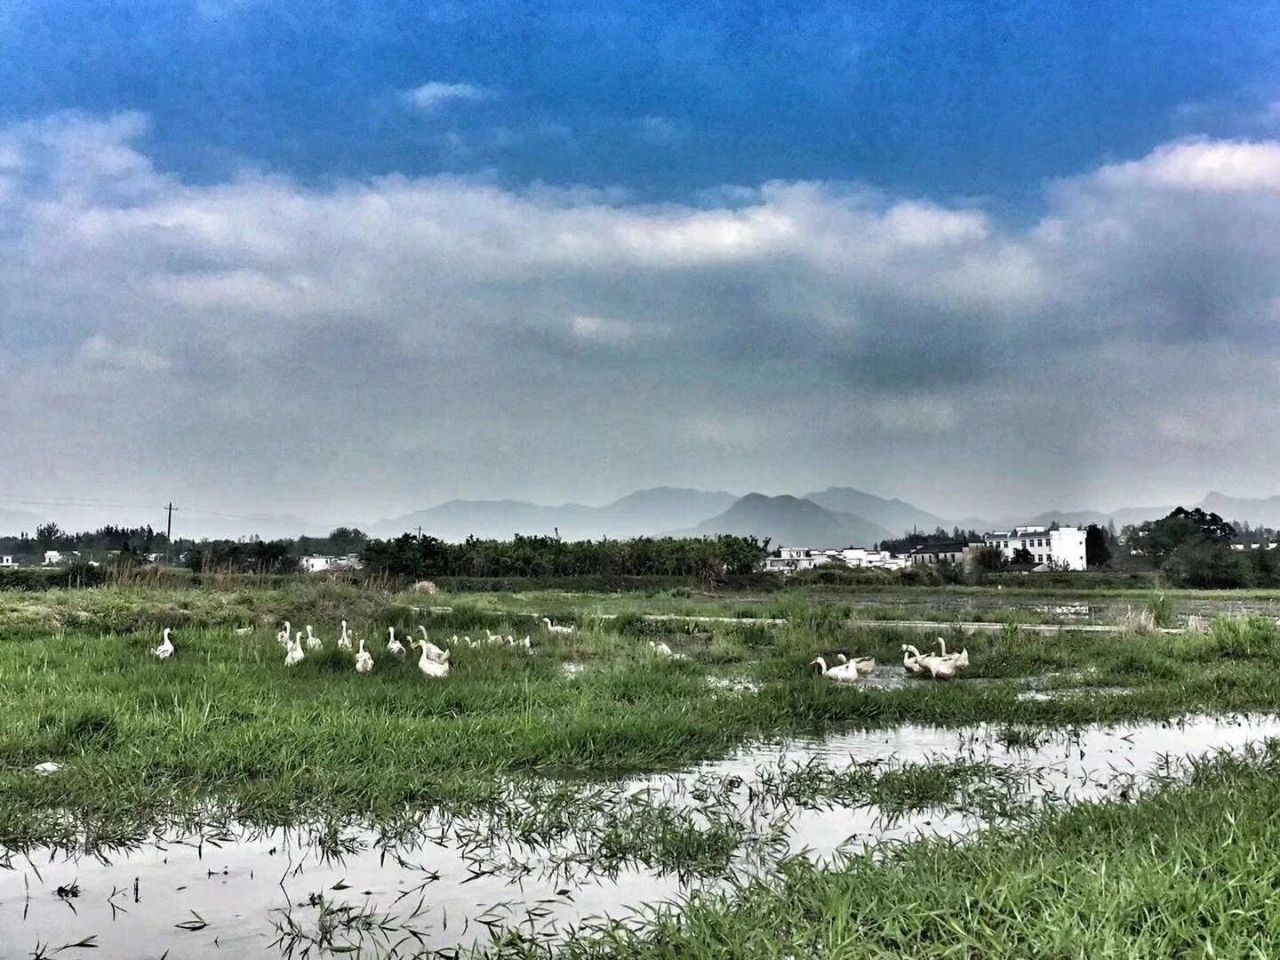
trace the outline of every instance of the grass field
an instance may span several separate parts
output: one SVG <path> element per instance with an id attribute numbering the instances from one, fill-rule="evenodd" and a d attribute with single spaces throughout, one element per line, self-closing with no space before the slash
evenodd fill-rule
<path id="1" fill-rule="evenodd" d="M 965 637 L 943 627 L 952 644 L 968 646 L 973 666 L 960 682 L 838 687 L 806 668 L 811 657 L 841 650 L 895 664 L 903 642 L 921 643 L 921 635 L 885 626 L 850 629 L 859 598 L 788 596 L 499 594 L 423 597 L 337 585 L 301 584 L 228 590 L 117 588 L 0 596 L 0 845 L 18 851 L 51 845 L 93 850 L 131 843 L 157 828 L 225 819 L 263 825 L 354 819 L 394 833 L 425 810 L 490 811 L 510 801 L 514 782 L 538 829 L 623 800 L 600 786 L 619 776 L 678 768 L 749 742 L 853 728 L 996 723 L 1015 737 L 1087 724 L 1205 712 L 1272 711 L 1280 700 L 1280 628 L 1261 616 L 1223 618 L 1189 632 L 1031 635 L 1015 626 Z M 1274 907 L 1235 881 L 1246 867 L 1269 884 L 1279 865 L 1280 822 L 1258 797 L 1280 784 L 1280 759 L 1266 750 L 1247 764 L 1219 762 L 1152 799 L 1073 811 L 1034 832 L 995 833 L 976 844 L 921 843 L 825 869 L 797 861 L 731 899 L 698 900 L 679 920 L 665 916 L 639 937 L 617 931 L 570 941 L 565 950 L 603 956 L 1038 956 L 1208 956 L 1206 923 L 1223 925 L 1217 956 L 1246 956 L 1254 931 L 1280 922 Z M 737 829 L 728 817 L 715 830 L 637 808 L 609 822 L 615 849 L 642 845 L 651 861 L 725 863 Z M 988 776 L 982 766 L 946 764 L 894 771 L 823 789 L 850 806 L 901 794 L 926 806 Z M 431 682 L 384 650 L 387 625 L 406 632 L 422 622 L 438 644 L 456 635 L 531 634 L 533 650 L 454 645 L 451 677 Z M 285 618 L 317 627 L 327 647 L 289 670 L 273 632 Z M 370 641 L 377 667 L 364 677 L 333 644 L 340 618 Z M 781 618 L 785 623 L 645 620 L 646 614 Z M 148 655 L 162 626 L 173 626 L 178 654 L 165 663 Z M 578 627 L 570 637 L 546 636 L 537 621 L 543 614 Z M 1172 847 L 1147 844 L 1158 823 L 1181 825 Z M 64 765 L 56 776 L 38 777 L 31 768 L 49 760 Z M 668 643 L 682 659 L 653 656 L 649 640 Z M 775 930 L 785 931 L 781 953 L 762 945 Z M 1192 894 L 1212 879 L 1213 894 L 1197 907 Z M 1239 821 L 1223 836 L 1224 809 Z M 1169 603 L 1210 602 L 1200 594 Z M 738 945 L 715 955 L 716 941 Z"/>

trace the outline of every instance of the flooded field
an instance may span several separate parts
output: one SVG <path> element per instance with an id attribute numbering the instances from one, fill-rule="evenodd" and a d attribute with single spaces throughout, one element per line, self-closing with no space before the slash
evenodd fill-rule
<path id="1" fill-rule="evenodd" d="M 1231 750 L 1280 734 L 1280 720 L 1270 716 L 1242 715 L 1055 731 L 989 725 L 955 728 L 912 726 L 750 746 L 725 759 L 679 772 L 572 788 L 533 781 L 515 782 L 499 804 L 469 817 L 425 816 L 392 837 L 347 821 L 263 831 L 226 823 L 187 834 L 162 833 L 89 858 L 43 848 L 10 857 L 0 875 L 0 956 L 189 957 L 341 956 L 358 948 L 367 956 L 450 955 L 492 943 L 514 929 L 536 940 L 553 940 L 592 917 L 639 918 L 654 905 L 771 870 L 784 857 L 801 853 L 819 862 L 870 845 L 931 835 L 955 835 L 1031 815 L 1036 809 L 1093 799 L 1136 796 L 1152 778 L 1175 774 L 1183 758 Z"/>

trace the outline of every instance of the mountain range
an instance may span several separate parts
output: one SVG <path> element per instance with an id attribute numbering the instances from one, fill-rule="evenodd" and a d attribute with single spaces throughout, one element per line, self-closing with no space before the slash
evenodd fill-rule
<path id="1" fill-rule="evenodd" d="M 392 537 L 419 530 L 445 540 L 460 541 L 469 536 L 505 539 L 515 534 L 558 535 L 566 539 L 625 538 L 639 536 L 736 534 L 770 538 L 773 543 L 819 547 L 868 545 L 915 530 L 931 532 L 938 527 L 984 530 L 1006 529 L 1016 524 L 1114 524 L 1117 528 L 1165 516 L 1175 505 L 1118 508 L 1114 510 L 1049 510 L 1034 516 L 949 519 L 897 498 L 883 498 L 849 487 L 831 487 L 799 496 L 750 493 L 743 497 L 729 492 L 673 487 L 643 489 L 601 506 L 570 503 L 554 506 L 515 500 L 454 500 L 368 526 L 356 523 L 375 537 Z M 296 517 L 268 515 L 240 518 L 233 531 L 227 521 L 195 512 L 176 516 L 175 535 L 209 537 L 256 534 L 266 539 L 307 535 L 320 536 L 339 523 L 318 523 Z M 1212 491 L 1194 504 L 1234 521 L 1280 528 L 1280 496 L 1243 499 Z M 42 519 L 55 519 L 66 529 L 90 529 L 84 518 L 53 513 L 47 518 L 23 511 L 0 510 L 0 534 L 32 533 Z"/>
<path id="2" fill-rule="evenodd" d="M 1017 524 L 1114 524 L 1117 528 L 1163 517 L 1175 506 L 1124 507 L 1113 510 L 1050 510 L 1034 516 L 949 519 L 897 498 L 883 498 L 849 487 L 831 487 L 800 496 L 751 493 L 741 497 L 726 492 L 667 487 L 641 490 L 601 507 L 572 504 L 550 506 L 510 500 L 488 501 L 456 500 L 377 524 L 370 532 L 380 536 L 392 536 L 418 528 L 446 540 L 460 540 L 469 535 L 507 539 L 514 533 L 559 535 L 567 539 L 642 536 L 708 536 L 720 534 L 767 537 L 774 543 L 826 547 L 870 544 L 915 530 L 931 532 L 939 527 L 984 530 L 1005 529 Z M 1196 504 L 1230 519 L 1280 528 L 1280 496 L 1253 499 L 1230 497 L 1213 491 Z"/>
<path id="3" fill-rule="evenodd" d="M 393 536 L 422 527 L 423 531 L 444 540 L 462 540 L 469 536 L 504 539 L 516 533 L 550 535 L 557 533 L 565 539 L 621 538 L 656 534 L 670 528 L 695 524 L 727 509 L 739 498 L 730 493 L 671 487 L 659 487 L 639 491 L 599 507 L 573 503 L 551 506 L 512 500 L 451 500 L 437 506 L 378 523 L 369 532 L 377 536 Z"/>

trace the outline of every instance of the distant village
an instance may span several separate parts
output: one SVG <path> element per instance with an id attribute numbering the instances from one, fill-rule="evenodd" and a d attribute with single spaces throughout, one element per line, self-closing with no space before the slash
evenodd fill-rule
<path id="1" fill-rule="evenodd" d="M 1082 571 L 1087 569 L 1086 529 L 1076 526 L 1033 526 L 984 533 L 980 540 L 953 540 L 918 544 L 905 553 L 894 553 L 886 550 L 858 547 L 839 549 L 810 549 L 802 547 L 781 547 L 765 559 L 763 569 L 767 572 L 789 574 L 837 563 L 852 568 L 875 568 L 887 570 L 901 570 L 913 566 L 936 566 L 940 564 L 953 564 L 965 570 L 972 570 L 979 566 L 981 551 L 998 551 L 1009 572 Z"/>

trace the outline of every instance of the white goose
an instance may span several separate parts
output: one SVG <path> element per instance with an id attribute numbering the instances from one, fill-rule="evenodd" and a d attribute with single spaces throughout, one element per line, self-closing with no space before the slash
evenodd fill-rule
<path id="1" fill-rule="evenodd" d="M 320 638 L 314 635 L 313 629 L 311 625 L 306 625 L 306 644 L 307 648 L 314 651 L 322 649 L 322 642 Z"/>
<path id="2" fill-rule="evenodd" d="M 921 654 L 919 650 L 911 645 L 903 645 L 904 657 L 903 664 L 907 672 L 915 676 L 927 676 L 935 680 L 951 680 L 957 675 L 958 669 L 955 661 L 950 658 L 943 658 Z"/>
<path id="3" fill-rule="evenodd" d="M 809 666 L 818 666 L 821 675 L 837 683 L 852 683 L 858 681 L 858 671 L 856 665 L 852 662 L 846 662 L 829 668 L 825 659 L 820 656 L 810 662 Z"/>
<path id="4" fill-rule="evenodd" d="M 428 643 L 420 645 L 422 652 L 417 665 L 425 677 L 434 679 L 447 677 L 450 671 L 448 650 L 443 652 L 443 659 L 438 660 L 431 657 L 429 648 L 434 646 Z M 411 645 L 415 643 L 411 640 Z"/>
<path id="5" fill-rule="evenodd" d="M 841 664 L 852 662 L 860 675 L 868 674 L 876 669 L 876 661 L 873 657 L 855 658 L 850 658 L 843 653 L 837 653 L 835 659 Z"/>
<path id="6" fill-rule="evenodd" d="M 299 630 L 291 643 L 286 654 L 285 663 L 287 667 L 295 666 L 300 663 L 305 659 L 305 655 L 302 644 L 303 638 L 303 633 Z"/>
<path id="7" fill-rule="evenodd" d="M 151 650 L 152 655 L 161 660 L 166 660 L 172 657 L 176 651 L 171 639 L 171 628 L 165 628 L 162 632 L 162 640 L 159 646 Z"/>
<path id="8" fill-rule="evenodd" d="M 337 645 L 339 649 L 350 651 L 352 648 L 351 638 L 348 629 L 348 622 L 344 619 L 341 623 L 341 634 L 337 641 Z"/>
<path id="9" fill-rule="evenodd" d="M 550 618 L 545 617 L 541 620 L 547 632 L 554 635 L 572 635 L 575 631 L 575 627 L 571 625 L 558 625 L 551 622 Z"/>
<path id="10" fill-rule="evenodd" d="M 283 628 L 277 632 L 277 642 L 283 647 L 287 649 L 291 645 L 292 639 L 291 623 L 287 620 L 283 624 Z"/>
<path id="11" fill-rule="evenodd" d="M 405 649 L 395 635 L 395 627 L 388 627 L 389 639 L 387 645 L 387 651 L 396 656 L 405 656 Z"/>
<path id="12" fill-rule="evenodd" d="M 970 664 L 967 647 L 957 654 L 947 654 L 945 638 L 938 636 L 936 641 L 940 648 L 939 658 L 954 661 L 957 668 L 961 670 L 967 668 Z"/>
<path id="13" fill-rule="evenodd" d="M 423 640 L 419 645 L 426 656 L 439 663 L 446 662 L 449 658 L 448 652 L 430 642 L 426 628 L 420 625 L 417 629 L 421 632 Z"/>
<path id="14" fill-rule="evenodd" d="M 661 641 L 655 642 L 649 640 L 649 646 L 651 650 L 655 655 L 666 658 L 674 657 L 674 653 L 667 643 Z"/>
<path id="15" fill-rule="evenodd" d="M 358 673 L 363 674 L 367 674 L 371 672 L 374 666 L 374 662 L 372 656 L 366 651 L 364 639 L 362 637 L 359 642 L 359 649 L 356 655 L 355 668 Z"/>

